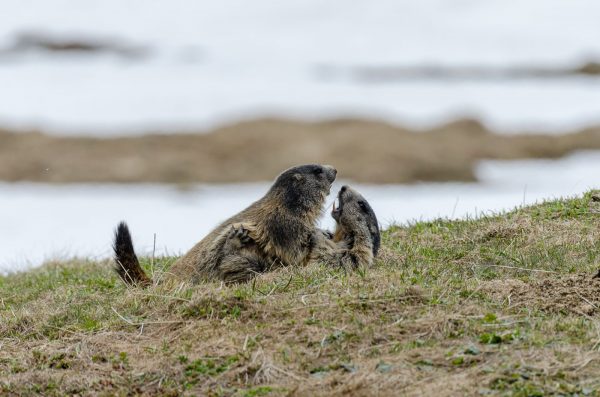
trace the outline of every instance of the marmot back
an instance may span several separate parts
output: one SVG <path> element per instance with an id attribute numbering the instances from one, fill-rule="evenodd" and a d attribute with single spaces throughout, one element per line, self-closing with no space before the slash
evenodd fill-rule
<path id="1" fill-rule="evenodd" d="M 219 225 L 173 265 L 169 274 L 176 279 L 196 282 L 209 279 L 218 279 L 228 282 L 246 281 L 257 274 L 279 266 L 293 266 L 307 263 L 314 244 L 314 232 L 317 219 L 337 173 L 333 166 L 310 164 L 290 168 L 279 175 L 265 196 Z M 124 272 L 119 273 L 128 284 L 138 284 L 145 276 L 137 261 L 121 261 L 120 268 L 125 268 Z M 121 257 L 135 257 L 133 246 L 129 245 L 129 249 L 122 252 Z M 122 276 L 131 274 L 136 275 L 136 281 Z"/>

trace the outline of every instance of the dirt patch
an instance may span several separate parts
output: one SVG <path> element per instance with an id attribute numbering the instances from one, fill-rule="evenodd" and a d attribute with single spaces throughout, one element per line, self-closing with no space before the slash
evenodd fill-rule
<path id="1" fill-rule="evenodd" d="M 13 43 L 4 48 L 0 49 L 0 60 L 7 59 L 14 59 L 19 56 L 32 53 L 43 53 L 47 55 L 82 54 L 107 54 L 125 58 L 139 58 L 148 55 L 149 49 L 143 46 L 128 44 L 121 39 L 113 39 L 81 35 L 58 35 L 48 32 L 33 31 L 31 32 L 22 32 L 15 36 Z"/>
<path id="2" fill-rule="evenodd" d="M 558 136 L 528 134 L 507 136 L 492 133 L 475 120 L 462 120 L 419 132 L 377 121 L 345 119 L 314 123 L 279 119 L 262 119 L 222 127 L 208 133 L 190 133 L 156 134 L 123 138 L 59 137 L 36 132 L 19 132 L 0 130 L 0 180 L 65 183 L 98 182 L 221 183 L 271 180 L 282 170 L 293 165 L 313 162 L 334 164 L 343 178 L 366 183 L 407 183 L 419 181 L 472 181 L 476 179 L 474 167 L 480 159 L 557 158 L 575 150 L 600 149 L 600 126 Z"/>
<path id="3" fill-rule="evenodd" d="M 538 66 L 501 67 L 471 66 L 467 65 L 461 66 L 428 65 L 406 66 L 380 66 L 354 67 L 350 73 L 354 80 L 364 83 L 377 84 L 386 84 L 401 81 L 420 79 L 425 80 L 492 80 L 549 79 L 580 77 L 597 78 L 600 74 L 600 63 L 596 61 L 589 61 L 576 66 L 565 68 L 553 68 Z M 328 68 L 332 74 L 338 71 L 334 68 Z"/>
<path id="4" fill-rule="evenodd" d="M 600 313 L 600 279 L 592 278 L 589 273 L 566 276 L 546 276 L 542 279 L 527 283 L 523 281 L 514 279 L 488 281 L 482 290 L 500 301 L 508 302 L 510 307 L 534 307 L 550 313 L 556 313 L 584 315 L 592 315 Z"/>

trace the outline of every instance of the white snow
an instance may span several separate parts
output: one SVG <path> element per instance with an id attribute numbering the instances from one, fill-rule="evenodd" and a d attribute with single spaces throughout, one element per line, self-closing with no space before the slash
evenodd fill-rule
<path id="1" fill-rule="evenodd" d="M 322 74 L 328 67 L 343 71 L 356 66 L 408 66 L 421 64 L 566 67 L 600 56 L 600 2 L 593 0 L 523 0 L 516 2 L 501 0 L 372 0 L 345 1 L 297 0 L 226 0 L 214 2 L 177 0 L 159 2 L 103 0 L 3 0 L 0 15 L 0 47 L 8 46 L 16 33 L 35 30 L 68 37 L 108 37 L 152 48 L 149 58 L 130 61 L 109 56 L 51 56 L 37 53 L 0 61 L 0 124 L 23 128 L 38 127 L 60 133 L 120 134 L 174 128 L 206 128 L 240 119 L 267 115 L 321 118 L 347 115 L 376 117 L 416 126 L 427 126 L 464 115 L 477 116 L 494 128 L 511 131 L 527 128 L 559 131 L 600 122 L 600 79 L 586 78 L 482 82 L 433 82 L 421 81 L 374 85 Z"/>

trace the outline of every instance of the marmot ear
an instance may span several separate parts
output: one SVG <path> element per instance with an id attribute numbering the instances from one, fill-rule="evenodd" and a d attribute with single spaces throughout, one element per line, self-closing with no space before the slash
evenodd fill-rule
<path id="1" fill-rule="evenodd" d="M 303 180 L 304 178 L 304 176 L 303 175 L 299 173 L 295 173 L 293 176 L 294 180 L 299 181 Z"/>

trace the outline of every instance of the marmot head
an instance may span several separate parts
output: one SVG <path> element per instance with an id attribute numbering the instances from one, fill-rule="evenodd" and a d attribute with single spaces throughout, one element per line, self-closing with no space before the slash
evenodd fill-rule
<path id="1" fill-rule="evenodd" d="M 333 210 L 331 214 L 335 221 L 344 228 L 349 231 L 363 231 L 371 236 L 373 255 L 376 256 L 380 245 L 380 236 L 379 225 L 375 213 L 369 204 L 363 196 L 355 190 L 346 185 L 341 188 L 337 198 L 338 205 L 334 202 Z"/>
<path id="2" fill-rule="evenodd" d="M 317 217 L 321 211 L 322 206 L 326 197 L 330 191 L 331 185 L 335 179 L 337 171 L 334 167 L 328 165 L 310 164 L 293 167 L 281 173 L 277 178 L 270 190 L 282 198 L 283 204 L 287 209 L 295 213 L 303 213 L 310 217 Z"/>

